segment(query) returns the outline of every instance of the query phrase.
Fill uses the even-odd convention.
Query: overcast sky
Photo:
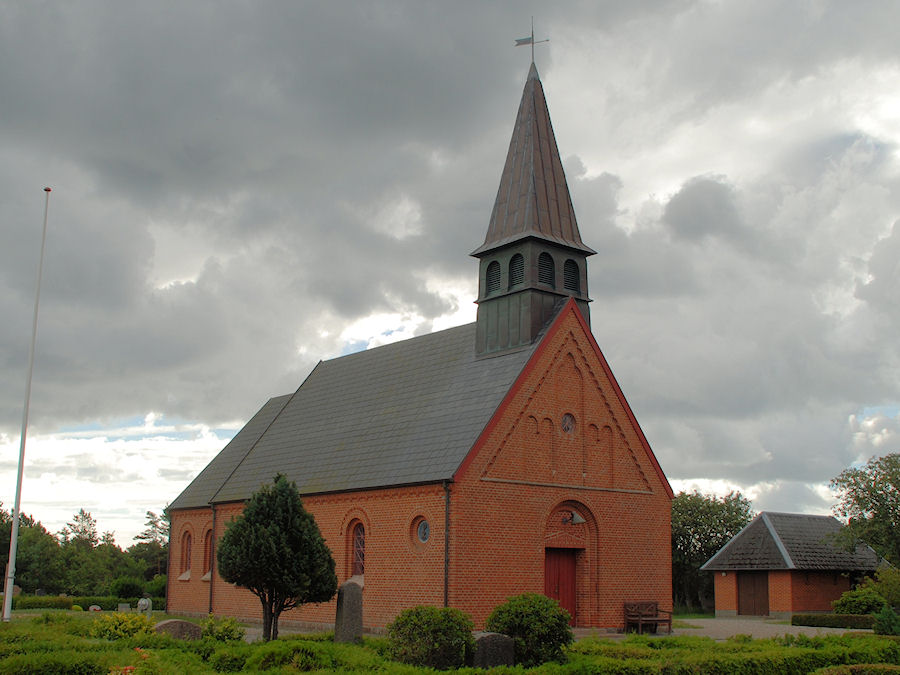
[[[55,532],[82,506],[125,547],[143,526],[145,510],[161,511],[268,397],[294,391],[319,359],[474,320],[477,261],[467,255],[483,241],[530,59],[529,48],[512,46],[535,23],[536,55],[583,240],[599,253],[588,260],[593,332],[674,488],[745,492],[757,509],[829,513],[828,481],[851,463],[900,449],[900,40],[900,4],[892,0],[557,2],[90,2],[0,2],[0,501],[13,504],[45,186],[52,186],[22,507]]]

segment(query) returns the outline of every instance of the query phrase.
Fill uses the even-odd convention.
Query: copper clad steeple
[[[532,62],[522,96],[507,156],[484,244],[471,254],[477,256],[484,251],[527,237],[537,237],[591,254],[595,252],[582,242],[554,134],[541,82],[535,64]]]
[[[586,258],[595,252],[582,242],[538,72],[533,62],[524,88],[498,191],[484,243],[471,254],[480,259],[476,355],[487,356],[524,347],[534,342],[565,300],[574,298],[585,317],[589,318]]]

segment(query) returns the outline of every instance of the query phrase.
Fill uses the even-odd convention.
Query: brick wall
[[[573,305],[560,317],[449,485],[450,508],[448,597],[450,605],[468,612],[480,628],[491,609],[516,593],[544,591],[544,558],[547,547],[576,549],[576,625],[616,629],[622,626],[623,601],[657,601],[663,609],[671,609],[670,490],[612,376]],[[362,521],[366,534],[366,566],[363,596],[365,625],[384,626],[402,609],[419,604],[443,605],[446,490],[440,485],[307,497],[303,503],[314,515],[336,561],[340,583],[351,574],[350,527]],[[250,618],[260,617],[259,601],[247,591],[225,583],[214,574],[211,582],[192,577],[181,581],[171,574],[169,611],[207,613],[211,583],[215,613]],[[183,533],[192,531],[195,543],[212,524],[212,511],[204,509],[173,513],[172,558],[177,561]],[[328,624],[334,622],[334,602],[297,609],[282,616],[284,620]],[[241,504],[216,507],[216,539],[222,536],[226,522],[240,511]],[[418,541],[414,527],[422,517],[430,523],[430,539],[425,545]],[[564,523],[575,511],[584,523]]]
[[[792,576],[792,611],[797,612],[820,611],[828,612],[832,610],[831,602],[839,598],[842,593],[849,590],[851,586],[849,577],[842,575],[838,572],[814,572],[793,571]]]
[[[717,617],[737,615],[738,607],[737,573],[732,571],[722,572],[713,572],[714,579],[715,612]]]

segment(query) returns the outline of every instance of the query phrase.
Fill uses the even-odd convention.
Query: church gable
[[[613,377],[574,302],[570,301],[552,325],[518,383],[523,393],[511,396],[495,417],[478,452],[488,458],[478,467],[481,481],[561,486],[576,488],[651,493],[670,490]]]

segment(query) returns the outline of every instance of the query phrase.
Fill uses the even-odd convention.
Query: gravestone
[[[137,607],[137,611],[144,613],[147,618],[150,619],[152,618],[152,600],[148,597],[143,597],[138,600]]]
[[[118,603],[117,606],[117,612],[126,612],[126,613],[131,611],[131,608],[129,603]]]
[[[363,620],[362,597],[362,587],[353,580],[349,580],[341,585],[338,591],[334,642],[348,642],[357,643],[361,641]]]
[[[200,640],[202,631],[199,625],[186,621],[178,619],[170,619],[157,623],[154,627],[155,632],[161,634],[167,634],[176,639],[189,640]]]
[[[475,639],[475,648],[468,665],[472,667],[485,669],[497,666],[514,666],[514,641],[512,637],[503,634],[490,632],[477,632],[473,635]]]

